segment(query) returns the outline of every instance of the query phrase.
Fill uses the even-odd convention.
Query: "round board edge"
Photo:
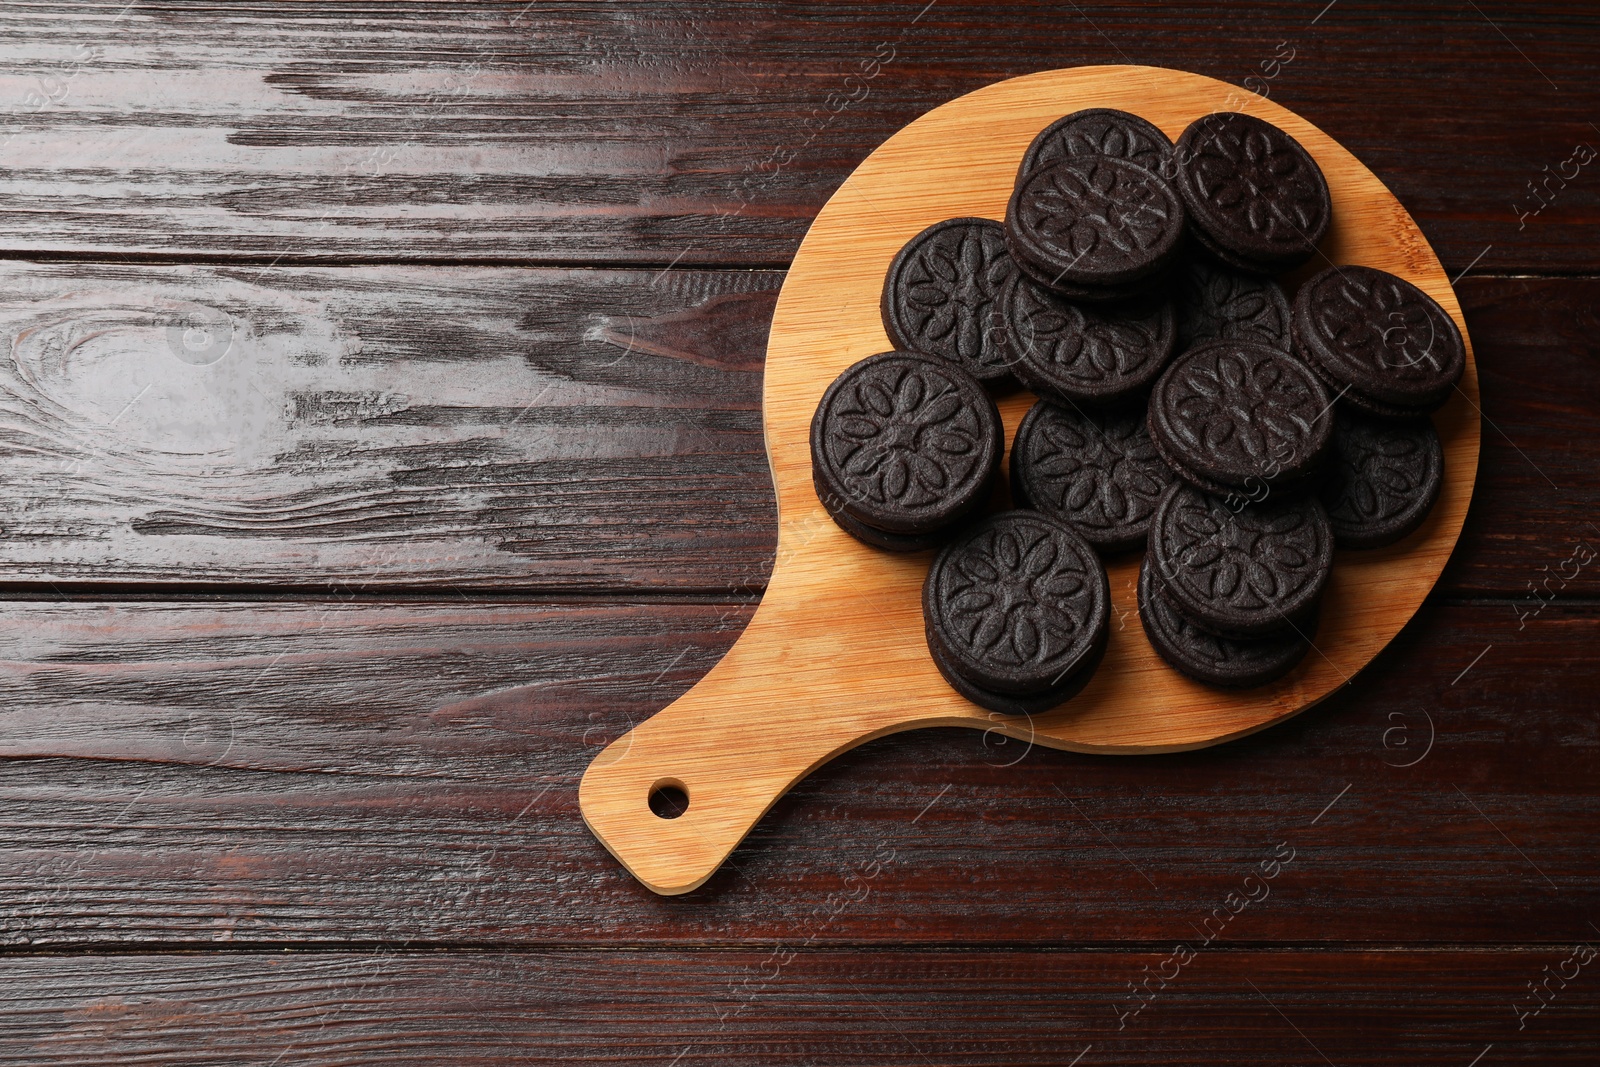
[[[1456,423],[1446,445],[1451,457],[1446,490],[1423,529],[1398,545],[1426,553],[1411,563],[1412,578],[1426,580],[1385,636],[1350,674],[1363,670],[1419,611],[1458,541],[1475,485],[1481,442],[1476,365],[1464,318],[1447,276],[1420,228],[1383,182],[1344,147],[1307,120],[1273,102],[1225,82],[1202,75],[1159,67],[1119,65],[1068,68],[1032,73],[986,85],[929,110],[887,138],[854,169],[818,213],[796,253],[773,313],[763,385],[763,432],[778,511],[778,548],[767,593],[745,632],[762,626],[762,608],[786,585],[797,559],[785,543],[795,539],[794,507],[784,505],[794,486],[783,477],[778,460],[781,448],[773,423],[774,397],[783,376],[773,374],[775,351],[781,364],[786,333],[793,328],[797,291],[812,269],[817,247],[829,239],[833,218],[853,198],[871,199],[861,187],[924,129],[980,104],[1014,108],[1019,97],[1046,95],[1069,102],[1045,105],[1038,127],[1079,107],[1118,106],[1142,115],[1137,103],[1123,98],[1139,95],[1154,80],[1167,92],[1184,91],[1222,100],[1222,105],[1192,111],[1190,119],[1219,109],[1256,113],[1286,129],[1310,149],[1325,169],[1351,170],[1381,194],[1382,206],[1404,220],[1403,232],[1393,233],[1399,259],[1377,264],[1409,278],[1440,302],[1460,327],[1467,346],[1467,364],[1459,393],[1450,403]],[[928,726],[955,725],[991,730],[1056,748],[1099,754],[1140,754],[1188,751],[1228,742],[1270,727],[1312,707],[1340,688],[1343,683],[1300,694],[1284,688],[1286,698],[1271,709],[1210,736],[1151,742],[1106,744],[1075,737],[1051,723],[1000,721],[973,705],[970,714],[933,712],[924,719],[885,725],[863,735],[861,740]],[[886,336],[881,347],[855,350],[839,367],[888,347]],[[1003,212],[975,211],[967,207],[939,217],[974,214],[1003,219]],[[1207,688],[1217,702],[1229,702],[1236,694]],[[1311,271],[1307,268],[1290,277],[1291,284]],[[1116,84],[1114,93],[1103,88],[1107,78]],[[876,210],[895,207],[874,201]],[[1008,444],[1014,422],[1007,420]],[[801,496],[801,511],[811,510]],[[1059,711],[1070,712],[1072,701]]]

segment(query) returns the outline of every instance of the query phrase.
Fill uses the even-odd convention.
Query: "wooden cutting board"
[[[1165,664],[1145,640],[1135,605],[1136,557],[1109,566],[1114,612],[1108,653],[1087,689],[1047,715],[1017,718],[989,712],[958,697],[937,673],[924,643],[920,590],[932,553],[898,554],[872,549],[845,535],[827,516],[811,487],[808,424],[825,387],[850,363],[890,348],[878,312],[885,270],[901,245],[929,224],[958,215],[1002,219],[1016,169],[1030,138],[1055,118],[1085,107],[1114,107],[1140,114],[1175,138],[1192,120],[1216,110],[1247,111],[1288,130],[1318,160],[1331,188],[1334,223],[1304,277],[1332,263],[1374,265],[1409,279],[1438,300],[1467,334],[1448,278],[1416,223],[1380,181],[1340,145],[1296,114],[1232,85],[1192,73],[1140,66],[1101,66],[1044,72],[999,82],[944,104],[900,130],[863,161],[821,210],[795,257],[774,314],[765,367],[764,433],[779,505],[778,550],[767,593],[746,630],[725,657],[689,692],[598,754],[580,785],[580,807],[591,831],[632,873],[657,894],[681,894],[703,884],[780,796],[819,764],[869,739],[922,726],[968,726],[1055,748],[1103,754],[1150,754],[1200,748],[1255,732],[1313,706],[1360,671],[1410,619],[1436,581],[1456,542],[1473,492],[1479,449],[1478,381],[1470,347],[1460,390],[1434,418],[1446,452],[1443,494],[1421,529],[1389,549],[1337,553],[1313,652],[1284,680],[1246,693],[1221,691],[1190,681]],[[688,807],[677,819],[653,814],[648,798],[663,786],[686,792]],[[1021,392],[1000,401],[1009,439],[1034,397]]]

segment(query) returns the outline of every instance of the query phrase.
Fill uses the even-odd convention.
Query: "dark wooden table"
[[[1302,3],[1229,5],[685,4],[15,3],[1,7],[0,310],[12,357],[0,368],[0,821],[0,1063],[31,1064],[803,1063],[808,1064],[1592,1064],[1600,1060],[1600,556],[1600,175],[1599,12],[1590,5]],[[1204,753],[1095,759],[936,730],[869,743],[804,781],[700,892],[671,900],[647,893],[602,850],[579,820],[575,783],[599,747],[691,686],[731,644],[763,592],[776,532],[758,412],[765,333],[784,268],[820,204],[872,147],[930,107],[996,80],[1050,67],[1122,62],[1183,67],[1265,91],[1348,145],[1410,208],[1457,282],[1483,375],[1483,456],[1472,513],[1450,567],[1416,620],[1349,688],[1284,726]]]

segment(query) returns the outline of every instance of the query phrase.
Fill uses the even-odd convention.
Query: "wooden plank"
[[[366,586],[455,584],[531,588],[741,588],[764,583],[772,552],[772,497],[758,418],[761,352],[780,275],[764,272],[504,270],[394,267],[372,270],[108,267],[8,264],[0,274],[0,323],[13,357],[0,366],[0,442],[9,472],[0,510],[0,572],[8,582],[251,583]]]
[[[14,588],[32,583],[341,585],[368,589],[452,585],[473,589],[762,589],[775,548],[776,522],[758,407],[766,336],[781,275],[771,272],[555,270],[396,267],[259,269],[9,263],[0,268],[0,326],[14,359],[0,369],[0,447],[9,473],[0,505],[0,580]],[[1588,307],[1600,300],[1600,279],[1467,279],[1459,286],[1483,381],[1483,456],[1473,510],[1441,590],[1520,596],[1594,531],[1589,485],[1600,438],[1600,384]],[[1568,592],[1600,593],[1592,568]]]
[[[599,747],[688,688],[732,642],[748,604],[520,604],[451,602],[6,603],[0,616],[0,943],[15,947],[324,942],[565,944],[976,943],[1162,942],[1195,936],[1276,855],[1294,852],[1263,898],[1214,931],[1220,943],[1556,941],[1582,936],[1600,901],[1592,828],[1600,812],[1592,695],[1600,681],[1600,609],[1558,601],[1520,624],[1511,603],[1433,604],[1346,690],[1294,721],[1230,746],[1177,756],[1111,758],[1068,754],[966,730],[925,731],[877,740],[827,765],[780,802],[708,885],[684,898],[655,898],[604,852],[579,819],[576,782]]]
[[[247,6],[87,2],[8,4],[0,15],[6,65],[0,84],[7,166],[0,180],[5,254],[412,258],[589,263],[784,264],[827,195],[872,148],[930,106],[1010,76],[1082,64],[1144,63],[1191,70],[1270,94],[1338,138],[1385,180],[1423,225],[1448,268],[1580,270],[1600,265],[1588,236],[1600,215],[1600,184],[1577,177],[1576,144],[1593,144],[1592,7],[1576,2],[1446,11],[1347,1],[1328,12],[1263,3],[1150,11],[1131,5],[1090,4],[1042,15],[1034,7],[905,1],[830,6],[762,4],[722,13],[684,2],[554,6],[507,2],[456,6],[266,3]]]
[[[1571,568],[1558,566],[1562,560],[1600,548],[1600,526],[1590,450],[1600,438],[1600,355],[1592,309],[1600,299],[1600,279],[1548,280],[1512,278],[1463,281],[1461,292],[1478,359],[1484,420],[1479,478],[1460,544],[1438,587],[1458,593],[1512,595],[1534,606],[1558,587],[1588,595],[1600,594],[1595,567],[1574,583],[1551,577],[1557,569],[1571,579]]]
[[[0,1050],[12,1065],[283,1063],[318,1065],[605,1063],[1016,1064],[1332,1064],[1464,1067],[1492,1047],[1492,1064],[1590,1064],[1600,1015],[1592,933],[1562,943],[1489,951],[1197,951],[1174,972],[1173,945],[1109,952],[896,951],[855,953],[778,948],[739,952],[543,951],[526,954],[252,954],[28,958],[0,960],[0,979],[19,994],[0,1001]],[[1131,983],[1148,983],[1151,995],[1130,996]],[[1527,985],[1548,982],[1537,1002]]]

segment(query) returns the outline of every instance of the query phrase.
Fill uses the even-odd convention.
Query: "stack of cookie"
[[[925,634],[931,656],[943,676],[959,693],[983,707],[1016,715],[1044,712],[1070,698],[1089,681],[1104,652],[1109,638],[1110,596],[1106,570],[1091,546],[1068,525],[1036,511],[1017,509],[1000,512],[971,529],[937,553],[923,587]]]
[[[1169,181],[1172,145],[1161,131],[1139,117],[1106,108],[1074,113],[1050,125],[1037,136],[1023,156],[1007,211],[1005,230],[1007,246],[1019,269],[1045,290],[1073,300],[1096,303],[1126,299],[1154,289],[1180,256],[1186,218],[1178,193]]]
[[[1004,452],[1004,430],[995,404],[977,380],[955,363],[915,352],[891,352],[875,355],[850,366],[825,391],[812,422],[810,439],[814,487],[826,510],[842,528],[863,542],[894,551],[913,551],[938,545],[945,533],[989,499]]]
[[[1337,398],[1333,456],[1321,493],[1340,548],[1377,548],[1404,538],[1421,525],[1440,492],[1443,474],[1442,444],[1429,417],[1453,393],[1465,367],[1465,348],[1459,329],[1439,304],[1413,284],[1383,271],[1357,265],[1325,269],[1301,286],[1294,304],[1292,332],[1294,350]]]
[[[1423,522],[1442,484],[1442,448],[1427,416],[1450,395],[1464,367],[1464,347],[1453,321],[1430,297],[1403,279],[1367,267],[1331,266],[1302,285],[1292,302],[1273,277],[1309,262],[1330,225],[1333,202],[1314,159],[1289,134],[1253,116],[1217,112],[1191,124],[1174,145],[1155,125],[1127,112],[1096,109],[1070,114],[1041,131],[1023,155],[1004,222],[967,217],[936,223],[907,242],[890,265],[881,299],[884,328],[897,350],[854,365],[824,395],[811,430],[818,497],[845,530],[877,547],[910,550],[945,542],[923,587],[929,653],[952,686],[983,707],[1024,714],[1056,705],[1084,684],[1106,647],[1105,556],[1147,548],[1137,584],[1141,619],[1152,646],[1179,671],[1209,684],[1249,688],[1288,673],[1309,649],[1335,549],[1375,547],[1403,538]],[[985,393],[1019,383],[1040,398],[1017,428],[1008,475],[1014,511],[980,518],[998,463],[994,406]]]

